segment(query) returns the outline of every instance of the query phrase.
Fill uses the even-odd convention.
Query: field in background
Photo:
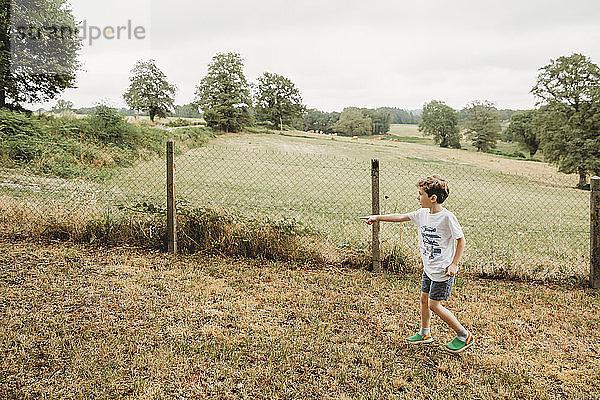
[[[355,139],[314,134],[288,132],[283,134],[226,135],[213,140],[209,146],[191,150],[177,158],[177,200],[189,206],[212,205],[259,218],[295,218],[307,226],[323,233],[337,245],[360,246],[370,239],[370,229],[357,218],[371,213],[370,159],[375,157],[381,160],[381,185],[382,213],[403,213],[417,209],[415,181],[420,177],[438,172],[449,178],[453,190],[445,206],[458,216],[468,238],[468,250],[463,261],[468,270],[479,273],[504,274],[514,277],[545,279],[583,279],[587,276],[589,255],[589,192],[574,189],[576,177],[559,174],[555,168],[539,162],[521,161],[463,150],[443,149],[433,146],[361,138]],[[153,173],[163,166],[158,162],[142,165],[115,181],[115,185],[151,189],[142,197],[151,195],[162,182],[162,178]],[[416,232],[411,224],[382,224],[383,247],[403,246],[409,253],[416,248]]]
[[[587,276],[589,257],[589,192],[573,189],[578,177],[558,173],[555,167],[538,162],[522,161],[464,150],[444,149],[432,145],[367,138],[356,139],[301,132],[285,132],[281,134],[227,134],[211,140],[208,146],[189,150],[176,158],[176,196],[180,207],[210,206],[260,219],[292,218],[317,232],[323,233],[334,246],[367,249],[371,229],[357,218],[370,213],[371,186],[370,159],[381,159],[381,213],[402,213],[418,208],[415,183],[418,178],[433,173],[441,173],[450,179],[452,192],[445,206],[456,214],[465,229],[468,245],[463,264],[466,270],[480,274],[528,279],[573,280],[583,281]],[[165,202],[165,159],[156,159],[116,172],[113,179],[99,185],[87,182],[20,176],[13,171],[1,171],[4,182],[0,188],[3,203],[14,205],[5,209],[2,218],[6,224],[28,217],[35,224],[48,216],[47,207],[51,206],[51,217],[58,219],[97,218],[107,215],[116,216],[125,208],[146,202],[162,207]],[[399,245],[415,261],[416,233],[411,224],[382,224],[383,247],[388,251]],[[395,133],[415,134],[416,126],[393,126]]]
[[[424,144],[433,146],[437,146],[431,136],[424,136],[422,133],[418,131],[418,125],[414,124],[392,124],[386,138],[388,140],[411,143]],[[508,154],[512,154],[519,153],[524,154],[525,158],[529,158],[529,152],[515,142],[510,142],[498,141],[495,150]],[[477,150],[468,139],[461,140],[461,145],[463,149],[468,151],[477,152]],[[539,159],[543,159],[543,155],[540,153],[535,153],[534,158]]]
[[[127,248],[98,249],[67,245],[0,240],[0,398],[97,399],[131,398],[150,399],[238,398],[243,399],[313,398],[326,399],[465,399],[469,398],[587,399],[600,398],[599,292],[590,289],[557,287],[505,281],[488,281],[459,274],[448,305],[475,336],[475,345],[460,356],[446,354],[442,347],[454,337],[435,315],[432,322],[433,345],[409,346],[403,340],[419,328],[418,301],[420,275],[374,274],[360,270],[318,268],[313,270],[290,264],[226,259],[202,256],[175,257]]]

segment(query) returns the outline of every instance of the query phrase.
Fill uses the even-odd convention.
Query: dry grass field
[[[459,275],[448,306],[475,335],[476,344],[460,356],[446,354],[442,346],[453,337],[436,316],[431,323],[435,344],[411,347],[402,340],[418,328],[419,270],[406,274],[373,274],[365,271],[326,267],[309,268],[293,264],[196,255],[175,257],[131,248],[102,248],[56,243],[40,243],[2,239],[0,248],[0,398],[7,399],[454,399],[476,398],[481,399],[600,399],[600,314],[600,292],[582,288],[479,279],[470,275]]]

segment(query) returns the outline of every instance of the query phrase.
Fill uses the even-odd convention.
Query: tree
[[[540,141],[534,121],[535,110],[526,110],[528,111],[519,112],[512,115],[510,121],[506,134],[510,137],[524,146],[529,152],[531,159],[535,154],[539,147]]]
[[[579,182],[577,187],[582,188],[586,185],[588,173],[600,173],[600,148],[599,144],[600,138],[599,122],[600,118],[600,68],[584,55],[575,53],[568,57],[562,56],[555,60],[550,60],[550,64],[540,68],[536,84],[531,91],[539,99],[540,111],[534,120],[540,131],[542,149],[547,160],[557,165],[562,173],[579,173]]]
[[[460,138],[458,125],[459,115],[454,109],[440,101],[434,100],[423,106],[422,121],[419,123],[418,130],[424,134],[433,135],[436,143],[443,147],[447,147],[460,148]]]
[[[302,104],[302,98],[300,92],[291,80],[281,75],[266,72],[259,77],[255,95],[255,107],[257,119],[263,121],[268,121],[282,129],[282,124],[291,125],[294,120],[301,117],[306,109]]]
[[[372,127],[371,135],[379,135],[387,133],[389,131],[391,118],[391,112],[387,110],[381,110],[367,109],[365,108],[360,110],[364,116],[370,118]]]
[[[500,116],[493,103],[486,101],[473,101],[466,109],[465,127],[467,131],[467,136],[472,142],[478,151],[487,151],[496,147],[496,143],[501,133],[500,120]]]
[[[74,109],[73,108],[73,103],[69,101],[66,101],[62,99],[60,99],[59,101],[58,99],[56,106],[52,107],[52,112],[58,113],[66,111]]]
[[[130,85],[123,97],[127,105],[135,110],[149,113],[151,121],[154,121],[155,116],[162,118],[166,117],[168,112],[174,107],[174,98],[177,88],[168,82],[166,76],[157,66],[153,59],[146,61],[138,61],[135,65],[131,72]]]
[[[317,130],[326,133],[333,133],[334,131],[333,127],[338,121],[340,117],[340,112],[333,112],[329,113],[320,111],[315,109],[308,109],[306,113],[304,114],[302,122],[302,128],[305,130]]]
[[[334,130],[342,133],[348,136],[359,136],[370,135],[372,132],[372,123],[370,118],[363,115],[359,109],[355,108],[345,108],[341,114],[339,120],[333,127]]]
[[[174,108],[173,114],[175,117],[186,118],[201,118],[202,114],[198,110],[197,105],[192,103],[182,105],[176,105]]]
[[[249,87],[243,71],[243,60],[238,53],[219,53],[213,57],[213,62],[209,65],[207,74],[202,80],[196,91],[196,102],[203,111],[203,117],[209,126],[229,132],[237,132],[252,121],[250,111],[251,103]]]
[[[81,67],[76,57],[81,46],[72,12],[65,0],[24,0],[18,1],[0,0],[0,108],[6,107],[19,109],[22,102],[30,103],[51,100],[65,89],[75,87],[76,72]]]
[[[391,116],[390,123],[393,124],[418,124],[421,119],[420,115],[412,113],[412,111],[408,111],[403,109],[387,107],[381,107],[376,110],[380,112],[385,111],[389,112]]]

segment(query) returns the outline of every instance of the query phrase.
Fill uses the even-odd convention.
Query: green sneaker
[[[469,335],[466,341],[466,342],[461,341],[460,339],[456,338],[450,343],[446,345],[446,350],[452,353],[458,353],[463,351],[472,345],[473,345],[474,341],[474,340],[471,334],[469,332]]]
[[[428,335],[423,336],[418,333],[405,339],[411,344],[415,344],[430,343],[434,340],[431,336],[431,334],[426,334]]]

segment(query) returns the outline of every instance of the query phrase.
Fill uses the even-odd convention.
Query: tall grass
[[[200,127],[190,127],[171,132],[153,127],[130,124],[114,109],[104,106],[98,106],[93,114],[85,118],[54,117],[50,116],[30,117],[6,110],[0,110],[0,167],[28,170],[33,173],[72,179],[78,177],[83,177],[98,180],[108,177],[115,168],[132,166],[139,162],[164,154],[166,140],[172,137],[180,143],[179,151],[202,145],[210,138],[214,136],[211,129]]]

